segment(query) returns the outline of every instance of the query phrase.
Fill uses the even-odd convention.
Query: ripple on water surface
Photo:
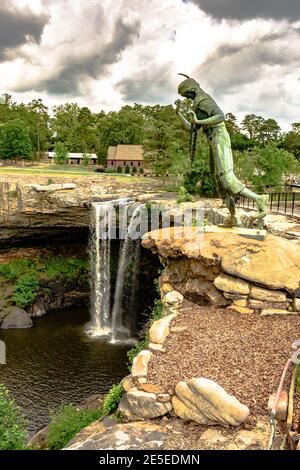
[[[7,364],[1,367],[0,382],[5,384],[12,393],[18,405],[22,407],[26,416],[29,420],[29,429],[32,433],[48,423],[50,410],[56,410],[62,402],[78,404],[90,395],[97,393],[106,393],[111,386],[127,374],[127,358],[126,353],[130,345],[102,341],[98,338],[92,338],[86,334],[86,325],[89,320],[89,313],[86,307],[52,311],[48,315],[36,321],[34,328],[27,330],[16,330],[0,331],[0,339],[5,340],[7,352]]]

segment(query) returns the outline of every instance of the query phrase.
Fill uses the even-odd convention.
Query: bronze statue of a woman
[[[259,195],[248,189],[245,186],[235,175],[233,169],[233,158],[230,137],[226,128],[224,114],[213,99],[208,94],[203,91],[197,81],[185,75],[183,76],[188,77],[179,85],[178,92],[182,97],[188,98],[193,100],[193,108],[190,112],[192,119],[192,123],[187,121],[177,107],[177,112],[180,117],[189,131],[198,129],[201,127],[209,140],[211,153],[211,167],[217,183],[218,190],[230,212],[229,225],[236,225],[237,221],[235,211],[235,198],[242,196],[255,201],[258,207],[258,212],[255,217],[257,219],[263,219],[267,213],[267,209],[268,195]]]

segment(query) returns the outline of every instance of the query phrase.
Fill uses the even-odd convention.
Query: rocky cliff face
[[[181,228],[156,230],[145,235],[143,241],[143,246],[158,254],[167,268],[162,282],[169,283],[186,297],[200,304],[211,303],[217,306],[228,306],[241,313],[251,313],[258,310],[262,315],[296,313],[300,311],[300,244],[298,240],[288,240],[272,235],[267,235],[265,240],[257,240],[244,237],[234,233],[229,229],[223,232],[213,233],[205,232],[200,239],[195,227],[187,230],[182,234]]]
[[[132,181],[128,178],[119,179],[111,177],[89,179],[81,178],[75,179],[75,183],[68,183],[66,178],[55,178],[55,184],[48,184],[47,178],[31,176],[22,178],[10,176],[8,180],[0,180],[0,245],[5,247],[7,242],[20,240],[27,238],[49,236],[50,233],[57,234],[64,229],[69,228],[76,230],[88,229],[90,220],[90,205],[92,201],[103,201],[120,197],[134,197],[155,190],[157,184],[146,182],[141,178],[140,185],[136,180]]]

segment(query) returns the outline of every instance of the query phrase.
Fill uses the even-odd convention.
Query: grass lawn
[[[48,176],[70,177],[74,178],[84,176],[96,178],[104,178],[111,177],[123,179],[129,178],[130,182],[152,182],[157,179],[151,178],[147,178],[140,176],[133,176],[125,174],[116,173],[97,173],[94,167],[73,166],[65,165],[60,165],[38,164],[39,165],[22,167],[14,166],[0,167],[0,175],[6,174],[11,175],[17,175],[22,174]]]

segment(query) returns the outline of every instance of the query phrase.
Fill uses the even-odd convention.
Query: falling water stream
[[[136,236],[136,229],[139,224],[142,205],[137,206],[131,201],[126,198],[107,202],[92,203],[92,216],[90,246],[92,273],[91,315],[92,319],[92,328],[89,332],[90,336],[108,338],[112,343],[132,341],[132,330],[134,322],[134,308],[139,270],[140,243]],[[110,264],[111,240],[116,221],[114,219],[115,211],[110,209],[119,207],[119,223],[122,224],[125,235],[120,248],[117,276],[113,304],[111,308],[111,287]],[[124,218],[120,220],[121,212],[126,215],[126,225],[124,231]],[[123,294],[130,291],[129,299]],[[128,221],[127,216],[131,209],[133,209]],[[130,317],[125,314],[130,311]]]
[[[116,284],[112,314],[111,342],[123,341],[131,338],[132,334],[132,318],[130,319],[124,317],[123,306],[123,295],[125,283],[131,288],[130,304],[132,308],[129,310],[133,316],[135,295],[137,288],[136,282],[137,283],[139,264],[139,260],[140,246],[139,241],[135,239],[135,230],[136,226],[139,222],[142,206],[137,206],[133,212],[126,232],[126,236],[121,246]]]

